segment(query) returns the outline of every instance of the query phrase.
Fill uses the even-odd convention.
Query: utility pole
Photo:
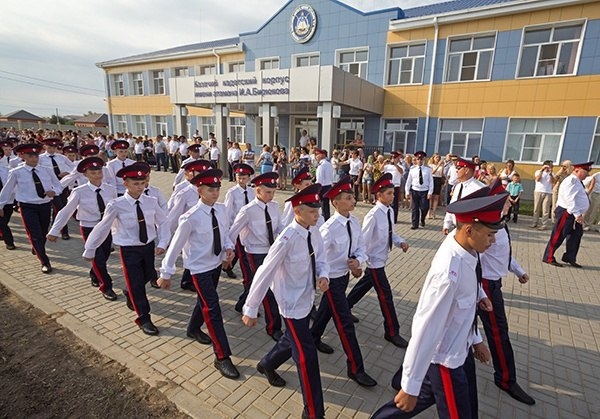
[[[60,130],[60,122],[59,117],[58,108],[56,108],[56,119],[57,129]]]

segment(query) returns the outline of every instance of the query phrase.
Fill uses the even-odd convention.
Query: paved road
[[[300,416],[302,401],[295,367],[290,360],[279,371],[288,383],[285,388],[273,388],[255,369],[256,362],[275,344],[264,332],[262,317],[254,330],[245,328],[233,307],[241,290],[241,281],[222,277],[219,288],[225,325],[233,352],[233,359],[243,376],[237,381],[224,379],[214,368],[212,349],[185,338],[185,327],[195,301],[194,294],[176,289],[170,292],[148,288],[154,322],[161,332],[159,337],[145,336],[133,323],[134,316],[125,306],[122,294],[117,302],[108,302],[89,284],[87,264],[81,259],[82,245],[75,222],[71,221],[72,240],[47,245],[55,271],[50,275],[42,275],[31,252],[18,216],[12,222],[18,249],[12,252],[1,250],[5,256],[0,262],[0,281],[15,293],[49,314],[101,352],[127,366],[144,380],[160,389],[184,411],[194,417],[259,418],[295,418]],[[558,268],[541,263],[541,256],[549,233],[528,229],[529,217],[521,217],[519,224],[512,224],[513,252],[531,276],[530,284],[520,285],[513,275],[504,282],[504,292],[520,382],[538,402],[532,408],[516,402],[494,386],[490,367],[478,364],[479,399],[481,418],[600,418],[600,355],[600,233],[588,233],[584,235],[579,257],[584,269]],[[361,388],[346,377],[345,357],[335,330],[330,323],[324,341],[336,348],[333,355],[319,354],[327,418],[368,418],[377,407],[391,399],[395,393],[389,385],[393,373],[402,362],[404,351],[383,340],[382,319],[375,294],[371,292],[355,307],[354,314],[361,318],[356,330],[368,371],[380,384],[372,389]],[[425,229],[410,231],[408,211],[403,210],[396,231],[408,240],[411,247],[407,254],[393,249],[387,271],[393,290],[402,335],[409,338],[412,315],[417,303],[422,283],[433,255],[442,239],[441,220],[432,220]],[[170,173],[153,172],[151,181],[168,195],[173,177]],[[118,255],[113,253],[109,265],[117,291],[124,286]],[[360,203],[355,214],[361,219],[371,206]],[[290,192],[277,192],[279,203],[290,196]],[[437,415],[430,409],[420,417],[433,418]],[[222,193],[232,185],[226,181]]]

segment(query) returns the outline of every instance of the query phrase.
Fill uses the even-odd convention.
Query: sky
[[[42,117],[53,115],[81,115],[90,111],[100,113],[107,112],[105,96],[103,71],[94,64],[100,62],[177,46],[231,37],[256,30],[286,4],[287,0],[61,0],[47,1],[33,0],[2,0],[3,22],[0,28],[0,115],[23,109]],[[439,2],[443,0],[343,0],[344,3],[363,11],[371,11],[396,6],[404,9]]]

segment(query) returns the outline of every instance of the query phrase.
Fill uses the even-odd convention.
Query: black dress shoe
[[[511,397],[518,401],[528,405],[535,405],[535,400],[530,396],[520,387],[518,383],[514,383],[506,390],[502,389],[507,392]]]
[[[6,247],[7,250],[15,250],[16,248],[17,247],[13,244],[7,244]]]
[[[391,335],[385,334],[384,339],[390,342],[394,345],[401,348],[405,348],[408,346],[408,342],[399,335],[389,336]]]
[[[353,323],[359,323],[359,318],[354,315],[351,313],[350,312],[350,316]]]
[[[268,380],[269,384],[275,387],[283,387],[286,385],[286,381],[274,370],[270,370],[265,367],[259,362],[257,365],[257,371],[263,375],[265,375]]]
[[[361,386],[366,387],[372,387],[377,385],[377,382],[365,372],[357,372],[356,374],[348,373],[348,377],[353,380],[358,384]]]
[[[425,227],[425,222],[423,221],[421,221],[420,225],[422,226],[420,227]]]
[[[579,264],[573,261],[569,261],[564,258],[566,257],[563,257],[561,258],[562,262],[563,262],[572,266],[573,267],[578,268],[582,268],[582,265]]]
[[[542,260],[542,262],[556,267],[563,267],[563,265],[555,260],[554,260],[550,262],[546,261],[547,260]]]
[[[160,334],[158,328],[149,320],[144,322],[140,325],[140,327],[145,334],[153,336]]]
[[[102,293],[102,295],[106,300],[113,301],[117,300],[117,296],[115,292],[111,289],[109,289]]]
[[[134,308],[128,291],[126,290],[122,290],[123,293],[126,299],[126,305],[129,310],[134,311]]]
[[[283,335],[283,332],[280,330],[276,330],[270,335],[273,340],[277,342],[280,340]]]
[[[199,329],[195,331],[187,331],[186,333],[187,337],[191,338],[202,344],[209,345],[212,343],[210,336],[205,333]]]
[[[52,268],[50,265],[42,265],[41,270],[41,272],[47,274],[51,273],[53,269]]]
[[[98,288],[100,285],[100,283],[98,279],[95,275],[91,275],[90,278],[91,287],[92,286]]]
[[[414,230],[418,229],[418,226],[410,226],[412,227],[409,229]]]
[[[150,279],[150,284],[153,288],[160,289],[160,287],[157,282],[157,279],[152,279],[151,281]]]
[[[330,354],[334,353],[334,349],[329,345],[321,341],[319,341],[316,345],[316,347],[318,351],[326,354]]]
[[[182,283],[181,285],[181,289],[193,292],[196,292],[196,290],[193,284],[194,283]]]
[[[69,234],[67,233],[63,233],[61,236],[62,240],[69,240],[70,238]]]
[[[236,274],[234,273],[232,269],[227,269],[229,270],[225,270],[225,274],[226,273],[228,278],[235,279],[237,278]]]
[[[230,358],[226,358],[222,360],[215,359],[214,364],[215,368],[220,371],[220,372],[224,377],[232,379],[236,379],[240,376],[239,372],[235,366],[232,362]]]

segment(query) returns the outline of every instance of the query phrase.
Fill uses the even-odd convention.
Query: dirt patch
[[[13,295],[0,285],[0,418],[158,418],[181,419],[190,417],[178,411],[175,405],[156,389],[149,386],[131,373],[127,368],[100,354],[83,343],[70,332],[59,325],[55,321]]]

